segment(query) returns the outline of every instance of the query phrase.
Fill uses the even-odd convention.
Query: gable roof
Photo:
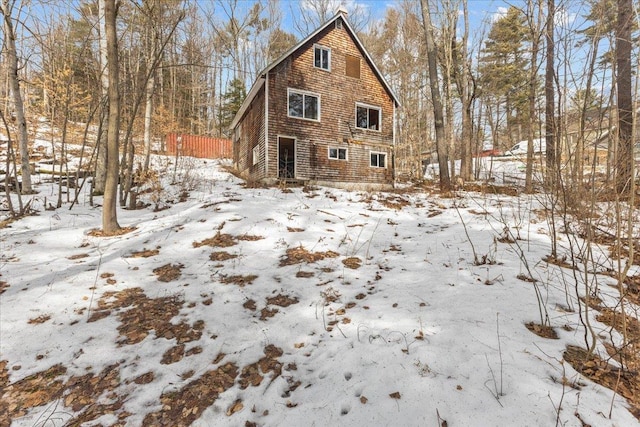
[[[264,85],[267,74],[274,68],[312,39],[321,32],[331,25],[337,20],[341,18],[344,25],[358,47],[364,55],[367,62],[368,62],[385,89],[391,97],[396,106],[400,105],[398,98],[378,68],[353,29],[346,18],[346,11],[341,7],[334,16],[317,29],[287,51],[278,58],[268,65],[259,73],[257,78],[231,123],[230,128],[234,128],[238,122],[242,117],[253,100],[260,90]]]

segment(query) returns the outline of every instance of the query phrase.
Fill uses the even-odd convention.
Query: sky
[[[88,188],[83,188],[75,208],[44,209],[57,197],[57,186],[44,174],[35,174],[37,194],[30,197],[38,215],[25,217],[0,230],[0,380],[12,385],[0,390],[0,424],[13,426],[62,426],[82,419],[97,424],[227,426],[430,426],[447,424],[451,426],[640,426],[621,397],[587,379],[561,360],[567,345],[583,346],[584,328],[577,309],[583,286],[572,287],[573,271],[540,260],[550,252],[550,228],[537,195],[515,197],[467,192],[446,199],[428,190],[385,193],[341,190],[326,187],[248,188],[223,168],[231,162],[181,157],[174,170],[174,158],[158,156],[152,160],[160,180],[156,190],[140,191],[141,210],[118,209],[119,224],[132,229],[119,237],[97,237],[93,232],[101,223],[100,197],[89,204]],[[543,293],[543,307],[560,339],[541,338],[528,330],[524,323],[541,321],[536,289]],[[589,316],[598,337],[597,350],[605,355],[604,343],[618,338],[590,312]],[[496,177],[521,174],[518,162],[507,158],[492,165]],[[597,276],[604,305],[615,305],[610,276]],[[497,241],[506,229],[521,239],[518,244]],[[606,248],[594,247],[593,258],[606,263]],[[559,256],[568,252],[568,240],[559,239]],[[47,153],[49,140],[36,141]],[[522,274],[538,281],[521,280]]]

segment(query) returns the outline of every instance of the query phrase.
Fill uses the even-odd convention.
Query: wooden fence
[[[176,149],[178,150],[178,154],[188,156],[203,158],[233,158],[232,141],[227,139],[210,137],[195,135],[171,133],[166,136],[166,146],[167,154],[172,155],[176,155]]]

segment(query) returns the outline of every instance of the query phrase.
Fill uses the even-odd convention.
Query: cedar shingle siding
[[[362,184],[376,186],[391,186],[393,182],[394,105],[397,101],[383,79],[378,74],[348,25],[334,25],[344,17],[339,13],[323,27],[265,70],[252,90],[234,121],[234,158],[237,169],[247,178],[259,180],[274,180],[279,178],[279,170],[285,168],[284,152],[279,152],[279,140],[289,147],[283,138],[295,140],[295,179],[329,184],[344,185]],[[290,117],[288,106],[288,89],[308,95],[307,100],[319,97],[318,120]],[[314,46],[330,50],[330,67],[314,67]],[[268,93],[268,144],[264,144],[265,92]],[[371,152],[379,153],[375,160],[384,159],[383,167],[371,167]],[[341,149],[341,156],[347,158],[329,159],[329,148]],[[351,75],[355,75],[353,69],[357,57],[360,63],[359,78],[347,76],[347,66]],[[259,158],[255,165],[252,157],[255,145],[259,145]],[[315,111],[311,108],[301,114],[315,119]],[[358,127],[356,121],[356,105],[362,106]],[[298,106],[294,114],[299,115],[305,106]],[[377,129],[365,129],[368,123]]]

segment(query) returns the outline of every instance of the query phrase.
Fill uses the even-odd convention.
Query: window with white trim
[[[288,88],[288,117],[300,118],[317,121],[320,121],[320,95],[313,93]]]
[[[345,148],[329,147],[328,150],[328,155],[329,159],[342,160],[347,160],[347,149]]]
[[[318,45],[314,45],[314,67],[329,71],[331,70],[331,49]]]
[[[257,145],[253,148],[252,153],[252,164],[254,165],[258,164],[259,160],[259,155],[260,151],[259,149],[259,145]]]
[[[370,166],[373,167],[382,168],[386,168],[386,153],[380,152],[371,152],[370,155]]]
[[[375,130],[379,131],[381,122],[381,108],[364,104],[356,103],[356,127],[360,129],[364,129]]]

